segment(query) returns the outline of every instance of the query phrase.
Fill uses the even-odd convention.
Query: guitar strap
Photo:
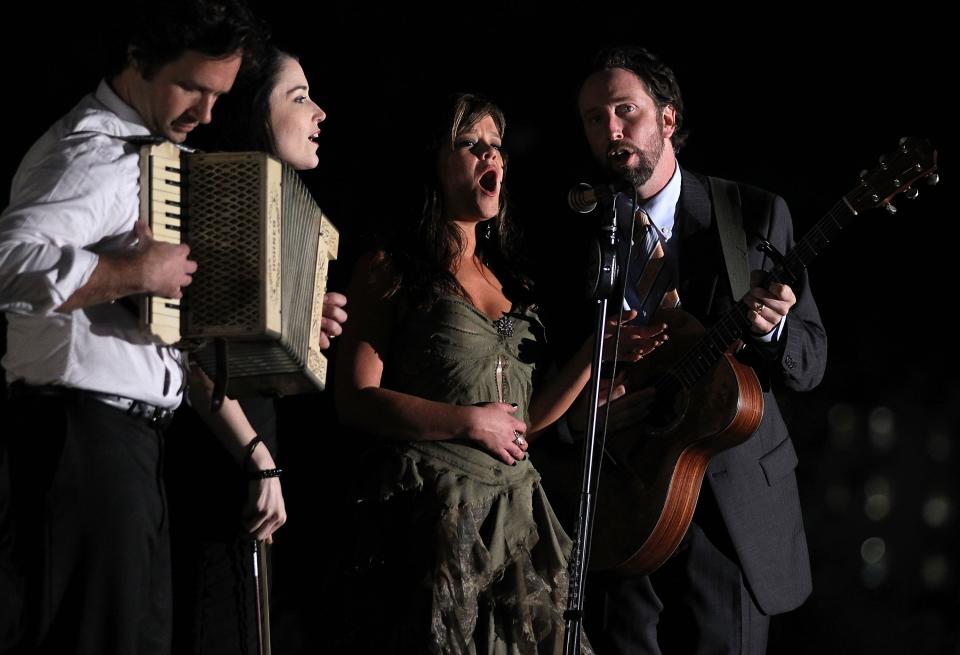
[[[723,254],[723,258],[733,298],[736,302],[750,290],[750,276],[746,238],[743,223],[739,188],[735,182],[715,177],[708,177],[711,196]]]

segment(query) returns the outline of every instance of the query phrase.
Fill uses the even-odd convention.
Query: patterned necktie
[[[675,268],[670,264],[665,256],[664,243],[658,230],[651,222],[648,215],[641,207],[636,210],[635,235],[635,255],[630,263],[629,279],[626,286],[626,298],[631,308],[638,311],[637,321],[644,324],[649,323],[659,308],[674,308],[679,306],[679,298],[676,288]]]

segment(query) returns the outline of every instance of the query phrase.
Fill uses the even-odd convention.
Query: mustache
[[[615,142],[611,141],[608,146],[606,153],[607,156],[611,156],[620,151],[624,151],[633,154],[640,154],[640,149],[636,146],[628,142],[622,141],[617,141]]]
[[[194,111],[188,109],[175,119],[174,119],[173,123],[198,123],[199,119],[198,115],[193,112]]]

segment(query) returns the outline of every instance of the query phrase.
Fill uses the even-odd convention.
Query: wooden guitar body
[[[633,366],[628,373],[628,392],[656,384],[658,393],[649,417],[641,423],[608,435],[600,481],[591,567],[641,575],[656,569],[673,553],[685,534],[693,515],[706,468],[712,455],[746,441],[758,427],[763,415],[763,396],[755,372],[727,352],[689,388],[669,373],[675,361],[703,336],[704,329],[695,318],[676,309],[666,318],[671,338],[656,351]]]

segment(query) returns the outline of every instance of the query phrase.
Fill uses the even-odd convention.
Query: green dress
[[[553,513],[530,458],[509,466],[469,441],[380,442],[366,470],[373,484],[361,504],[367,517],[360,525],[360,560],[355,565],[354,591],[363,597],[360,641],[379,652],[468,654],[479,653],[515,654],[562,653],[568,576],[567,561],[572,545]],[[444,297],[428,312],[404,311],[384,368],[383,387],[441,402],[465,405],[492,402],[517,403],[516,417],[527,422],[534,373],[543,348],[543,329],[533,309],[517,307],[496,323],[460,298]]]

